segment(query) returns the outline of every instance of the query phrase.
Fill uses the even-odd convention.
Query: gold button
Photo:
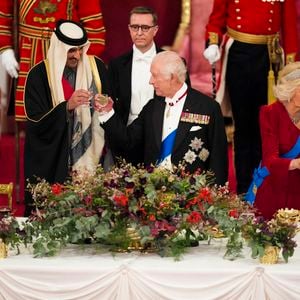
[[[241,20],[241,17],[239,16],[238,15],[236,19],[238,20]]]
[[[240,9],[238,8],[236,8],[236,12],[240,12]]]
[[[272,10],[270,10],[270,13],[273,14],[275,12]]]
[[[269,26],[268,31],[271,31],[273,29],[270,27]]]
[[[272,23],[272,19],[267,20],[271,23]]]
[[[242,26],[241,25],[237,25],[237,27],[239,30]]]
[[[235,3],[239,3],[239,0],[235,0]]]

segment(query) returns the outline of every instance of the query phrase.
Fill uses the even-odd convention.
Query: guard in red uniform
[[[15,117],[17,121],[23,121],[26,119],[24,109],[23,95],[26,76],[31,67],[45,58],[49,44],[51,35],[57,20],[64,19],[80,22],[86,29],[91,46],[89,50],[89,54],[100,56],[104,49],[105,35],[105,31],[103,23],[100,0],[59,0],[55,1],[47,0],[18,0],[19,17],[18,19],[19,43],[18,48],[19,50],[20,66],[17,61],[13,50],[13,0],[0,0],[0,51],[3,65],[11,77],[18,78],[15,99]]]
[[[268,76],[271,66],[271,71],[280,64],[281,57],[284,57],[279,40],[284,50],[286,63],[294,61],[297,49],[296,9],[294,0],[214,0],[214,5],[206,29],[208,45],[203,54],[212,65],[221,57],[219,47],[223,40],[224,51],[222,58],[222,73],[225,81],[221,80],[217,96],[217,101],[222,102],[226,86],[229,96],[235,128],[234,137],[234,158],[237,183],[237,193],[241,194],[246,192],[251,182],[253,170],[257,167],[261,158],[261,143],[258,117],[260,106],[267,103],[268,97]]]

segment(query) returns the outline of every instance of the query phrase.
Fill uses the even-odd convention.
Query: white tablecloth
[[[33,258],[29,252],[18,255],[11,253],[7,259],[0,260],[0,299],[10,300],[33,299],[78,299],[82,300],[91,299],[103,300],[110,299],[130,300],[165,299],[180,299],[184,300],[195,299],[225,299],[285,300],[300,299],[300,251],[297,247],[295,254],[286,265],[281,258],[279,263],[275,265],[261,265],[258,261],[250,258],[250,249],[246,248],[244,258],[233,261],[223,260],[225,240],[216,240],[209,246],[205,244],[190,249],[179,262],[171,258],[162,258],[155,254],[124,253],[113,256],[109,253],[104,253],[91,247],[83,249],[76,246],[71,246],[58,256],[49,258]]]

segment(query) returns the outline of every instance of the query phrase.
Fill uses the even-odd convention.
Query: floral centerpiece
[[[289,257],[293,256],[295,249],[297,245],[293,238],[295,237],[297,230],[297,224],[290,222],[283,222],[280,217],[278,219],[279,213],[274,218],[270,220],[266,220],[262,217],[257,217],[249,220],[246,224],[242,226],[243,235],[246,240],[251,248],[253,258],[259,257],[261,259],[265,255],[267,251],[266,249],[271,247],[276,249],[274,255],[279,254],[280,249],[285,262],[288,262]]]
[[[197,244],[199,240],[209,240],[217,236],[228,237],[226,257],[233,258],[239,256],[242,248],[241,227],[247,220],[247,216],[253,211],[245,202],[229,192],[227,187],[220,187],[213,185],[213,176],[209,173],[186,174],[181,166],[172,171],[164,169],[151,167],[143,167],[137,168],[129,164],[124,164],[120,167],[115,167],[106,174],[100,166],[92,176],[79,174],[73,174],[71,181],[61,185],[57,184],[51,185],[44,180],[30,186],[37,210],[30,218],[25,228],[27,238],[25,242],[33,242],[35,256],[53,255],[69,243],[83,243],[88,241],[105,245],[111,250],[115,251],[133,249],[141,249],[145,251],[155,251],[163,256],[173,256],[178,259],[186,248]]]

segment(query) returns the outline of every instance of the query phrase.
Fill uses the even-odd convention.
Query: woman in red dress
[[[256,194],[254,206],[257,207],[264,217],[270,219],[277,210],[281,208],[291,208],[300,209],[300,61],[286,65],[281,72],[281,78],[274,89],[275,94],[278,100],[274,103],[270,105],[262,107],[260,113],[260,120],[262,144],[262,159],[261,164],[254,174],[254,180],[245,198],[252,192],[252,196]]]

